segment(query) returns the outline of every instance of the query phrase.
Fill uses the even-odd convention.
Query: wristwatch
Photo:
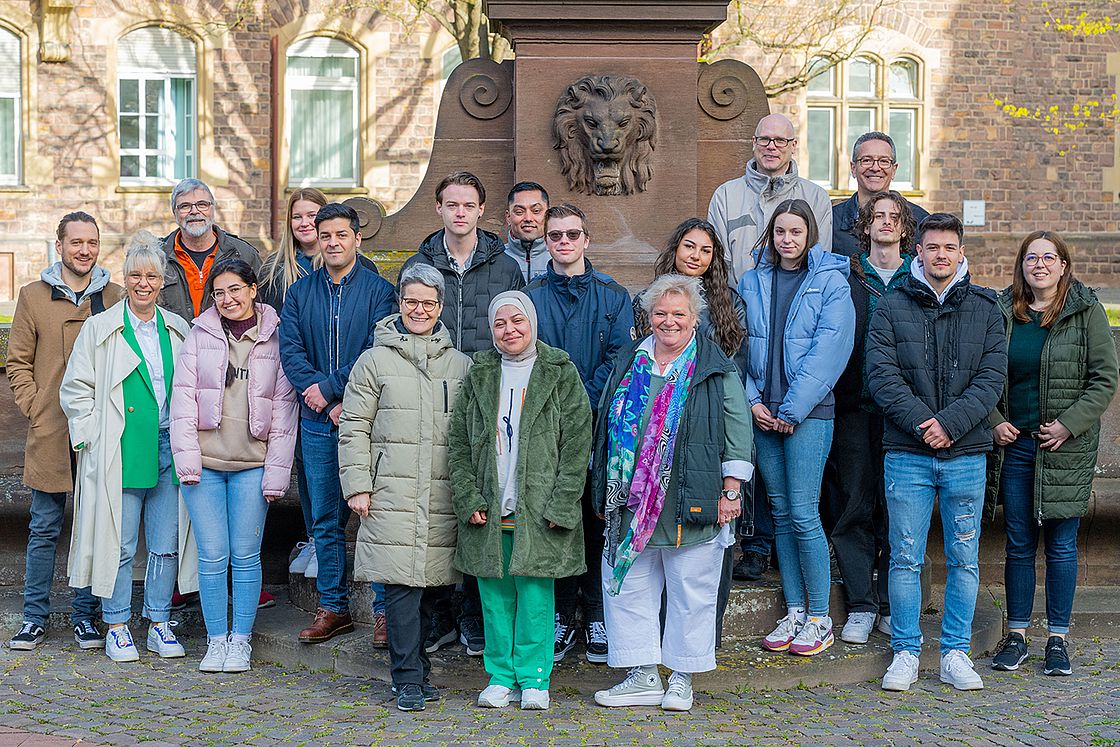
[[[722,489],[719,496],[733,502],[740,500],[741,494],[739,490],[735,489]]]

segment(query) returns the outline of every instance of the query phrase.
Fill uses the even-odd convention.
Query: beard
[[[179,226],[187,235],[193,238],[200,238],[213,229],[213,221],[208,219],[200,221],[185,221]]]

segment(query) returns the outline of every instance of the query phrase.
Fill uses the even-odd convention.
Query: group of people
[[[172,595],[198,591],[209,642],[200,670],[236,673],[250,668],[252,624],[262,599],[260,550],[268,504],[286,492],[294,467],[308,541],[297,546],[290,570],[316,578],[319,609],[298,640],[311,645],[352,631],[345,531],[351,513],[360,517],[352,577],[374,587],[374,643],[387,646],[398,709],[413,712],[441,695],[430,681],[430,653],[458,638],[491,676],[479,706],[548,709],[551,671],[583,637],[587,660],[628,671],[617,685],[594,694],[599,705],[691,709],[693,674],[712,670],[731,578],[759,578],[775,547],[787,612],[761,643],[766,650],[811,657],[833,646],[830,546],[843,577],[847,606],[841,640],[865,644],[876,627],[890,636],[895,654],[883,689],[904,691],[916,680],[922,639],[920,577],[935,498],[940,507],[947,569],[939,677],[960,690],[984,686],[968,655],[977,592],[980,521],[1002,503],[1007,535],[1008,632],[992,666],[1012,670],[1026,660],[1039,533],[1047,556],[1047,674],[1071,673],[1065,642],[1076,584],[1078,519],[1087,509],[1101,418],[1117,386],[1117,361],[1103,307],[1073,275],[1069,247],[1054,232],[1033,232],[1020,246],[1010,287],[998,294],[970,283],[959,218],[926,212],[889,188],[897,165],[891,138],[875,131],[857,139],[851,161],[858,191],[833,207],[822,189],[796,175],[794,126],[780,114],[761,119],[745,174],[715,190],[708,217],[683,220],[655,260],[652,284],[635,296],[590,262],[591,226],[578,206],[553,204],[538,182],[518,182],[507,197],[508,241],[479,227],[487,196],[477,176],[458,171],[439,182],[434,203],[443,227],[425,239],[392,286],[362,254],[359,216],[312,188],[291,194],[282,240],[263,264],[252,246],[215,225],[215,198],[205,183],[187,178],[171,192],[177,229],[163,239],[141,231],[127,246],[122,290],[97,263],[100,237],[93,216],[71,212],[58,225],[57,262],[20,293],[10,337],[8,373],[18,406],[31,421],[25,479],[32,492],[24,620],[10,647],[33,650],[45,637],[50,583],[68,490],[76,495],[69,568],[75,641],[121,662],[139,658],[130,630],[133,564],[142,515],[148,554],[143,596],[148,650],[166,658],[186,655],[169,624]]]

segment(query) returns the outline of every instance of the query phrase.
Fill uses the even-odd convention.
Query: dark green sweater
[[[1008,348],[1007,415],[1013,426],[1025,434],[1036,431],[1041,424],[1039,401],[1039,382],[1042,352],[1049,330],[1041,326],[1041,313],[1029,310],[1030,322],[1023,322],[1013,319]]]

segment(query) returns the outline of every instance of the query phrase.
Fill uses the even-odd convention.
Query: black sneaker
[[[556,612],[555,620],[554,663],[561,662],[573,647],[575,643],[577,629],[573,617]]]
[[[441,696],[441,691],[426,680],[420,686],[425,702],[431,702],[440,700]],[[391,684],[391,691],[393,695],[399,695],[399,687],[395,684]]]
[[[425,709],[425,699],[420,685],[410,683],[402,685],[399,689],[396,706],[399,711],[420,711]]]
[[[485,640],[483,624],[481,618],[473,616],[464,616],[459,621],[460,635],[458,640],[465,646],[467,654],[471,656],[482,656],[485,648]]]
[[[10,640],[9,647],[12,650],[34,650],[44,640],[46,632],[42,626],[32,622],[24,621],[18,633]]]
[[[1065,639],[1059,636],[1050,636],[1047,642],[1045,653],[1044,674],[1051,676],[1067,676],[1072,674],[1072,666],[1069,658]]]
[[[1028,648],[1024,636],[1016,632],[1010,632],[998,646],[991,665],[992,669],[1004,671],[1015,671],[1028,658]]]
[[[758,581],[769,568],[769,560],[768,556],[752,551],[747,551],[735,564],[732,571],[733,579],[743,581]]]
[[[432,615],[432,626],[431,631],[425,643],[425,652],[432,653],[443,647],[452,643],[456,640],[457,631],[453,620],[449,614],[437,612]]]
[[[608,648],[608,642],[604,621],[592,621],[585,627],[586,652],[585,656],[589,663],[602,664],[607,662]]]
[[[104,645],[104,636],[101,634],[90,620],[82,620],[75,624],[73,629],[74,633],[74,638],[80,649],[86,650],[95,649],[101,649]]]

